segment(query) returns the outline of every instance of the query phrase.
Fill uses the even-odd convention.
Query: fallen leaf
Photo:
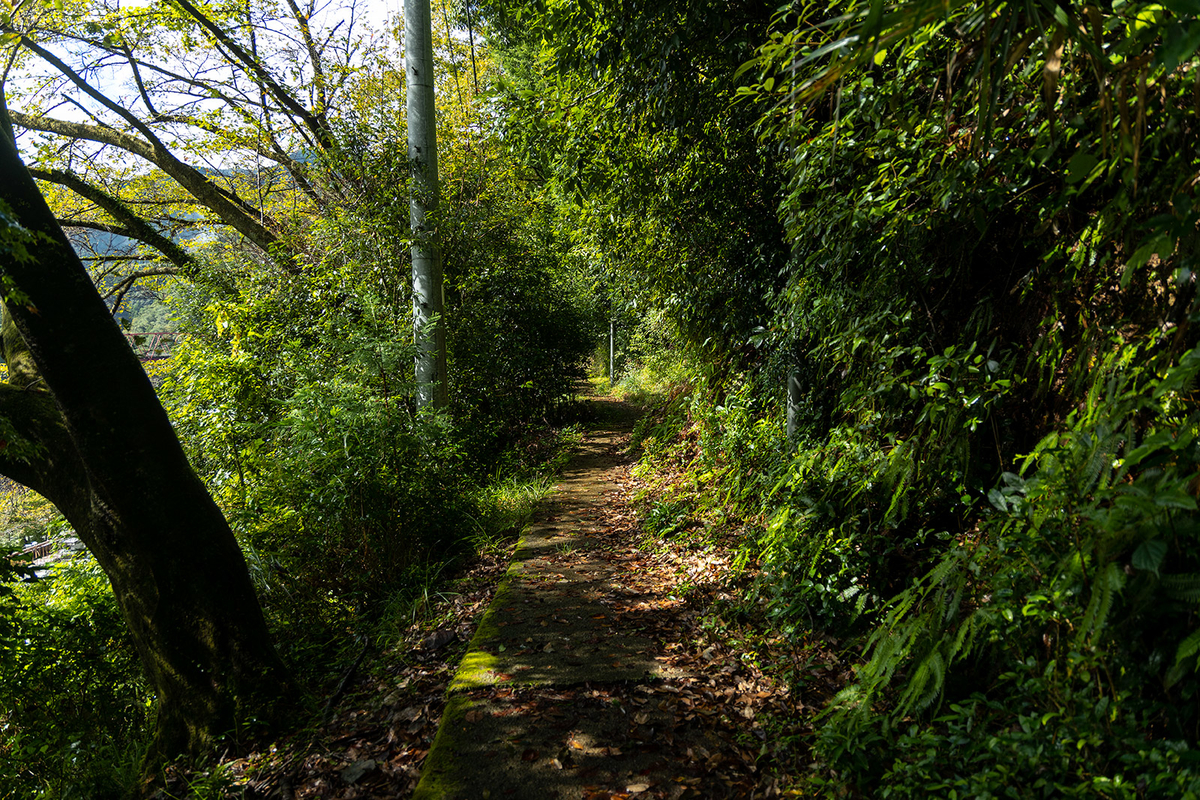
[[[441,648],[454,641],[457,637],[456,633],[452,630],[446,629],[441,629],[423,639],[421,643],[421,649],[428,651],[433,651]]]
[[[377,768],[376,762],[372,759],[361,759],[348,766],[340,771],[340,775],[343,781],[347,784],[352,785]]]

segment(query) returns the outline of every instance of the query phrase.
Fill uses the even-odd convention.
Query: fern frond
[[[932,680],[928,683],[928,689],[918,702],[915,710],[923,710],[931,705],[941,694],[945,683],[946,661],[940,652],[934,651],[930,656],[928,660],[930,676]]]
[[[1058,447],[1060,442],[1060,433],[1056,431],[1050,433],[1037,443],[1030,453],[1024,456],[1020,473],[1023,476],[1028,468],[1038,462],[1041,457],[1050,451]]]
[[[960,626],[949,650],[948,657],[951,663],[958,658],[960,653],[968,654],[972,651],[976,634],[979,628],[979,612],[975,611],[968,615]]]
[[[1200,602],[1200,573],[1181,573],[1163,576],[1161,585],[1165,594],[1172,599],[1188,602]]]
[[[1124,572],[1116,562],[1110,562],[1094,576],[1091,595],[1084,617],[1077,636],[1077,644],[1082,645],[1090,635],[1101,630],[1105,624],[1117,593],[1123,588],[1125,580]]]
[[[1177,649],[1175,663],[1176,667],[1182,666],[1184,662],[1196,656],[1200,651],[1200,628],[1192,633],[1180,643]]]

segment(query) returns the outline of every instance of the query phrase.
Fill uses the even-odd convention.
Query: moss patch
[[[514,578],[515,561],[510,567],[497,589],[492,601],[474,634],[467,651],[448,689],[450,694],[490,684],[488,676],[494,672],[498,659],[494,653],[489,652],[486,648],[489,641],[494,641],[500,636],[500,628],[497,623],[504,607],[512,602],[512,585]],[[518,553],[524,545],[526,537],[522,536],[518,544]]]
[[[457,762],[460,736],[465,729],[465,715],[472,705],[470,698],[462,694],[451,696],[443,712],[442,721],[422,769],[421,778],[412,795],[413,800],[441,800],[457,795],[462,789],[462,771]]]

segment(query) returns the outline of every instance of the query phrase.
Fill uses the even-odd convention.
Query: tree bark
[[[0,266],[12,290],[3,300],[12,321],[4,329],[5,351],[19,364],[26,349],[40,377],[23,387],[0,385],[0,415],[25,441],[0,445],[0,472],[46,496],[59,508],[106,572],[159,703],[153,757],[208,750],[214,740],[252,719],[271,725],[288,712],[294,685],[273,647],[242,554],[227,523],[188,462],[149,381],[19,157],[0,104],[0,194],[18,223],[34,235],[24,259],[10,251],[0,256]]]

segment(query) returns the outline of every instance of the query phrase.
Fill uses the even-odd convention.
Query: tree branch
[[[302,173],[294,159],[284,152],[267,125],[269,147],[245,142],[240,143],[241,147],[273,162],[285,169],[301,190],[315,202],[319,204],[322,199],[306,176]],[[229,132],[203,119],[181,114],[157,116],[157,121],[188,125],[215,135],[225,135]]]
[[[149,113],[157,119],[160,115],[151,99],[143,81],[137,61],[134,57],[132,49],[125,45],[124,50],[128,62],[137,88],[140,96]]]
[[[92,86],[77,72],[56,56],[26,36],[22,36],[20,41],[21,45],[55,68],[83,92],[109,110],[123,119],[132,127],[144,136],[155,150],[166,151],[166,147],[152,130],[133,113],[116,103]]]
[[[142,278],[177,274],[178,270],[173,267],[160,267],[138,271],[127,276],[102,295],[105,300],[116,294],[116,298],[111,307],[111,313],[116,314],[128,292],[135,286],[136,282]]]
[[[322,56],[312,36],[308,21],[308,17],[301,12],[294,0],[286,0],[287,5],[299,27],[303,42],[309,54],[311,61],[314,75],[313,82],[317,92],[318,115],[322,118],[322,122],[327,125],[324,116],[328,102],[327,84],[322,65]]]
[[[219,218],[239,232],[264,252],[272,255],[281,241],[267,226],[258,222],[259,211],[215,184],[203,173],[181,161],[162,146],[154,146],[136,137],[107,126],[89,125],[42,116],[30,115],[10,110],[12,121],[25,128],[51,133],[73,139],[79,139],[112,145],[142,158],[158,166],[201,204],[213,211]]]
[[[270,91],[271,96],[292,114],[302,120],[317,138],[321,146],[327,150],[335,147],[336,142],[322,113],[315,114],[306,108],[282,86],[275,79],[259,60],[254,58],[222,29],[187,0],[172,0],[177,5],[197,22],[248,71],[264,84]]]
[[[160,252],[178,268],[186,273],[194,273],[196,266],[195,258],[178,244],[158,231],[146,220],[134,213],[120,199],[85,181],[75,174],[62,170],[52,170],[33,168],[28,171],[36,179],[60,185],[67,188],[101,208],[128,231],[127,235],[144,243]]]

